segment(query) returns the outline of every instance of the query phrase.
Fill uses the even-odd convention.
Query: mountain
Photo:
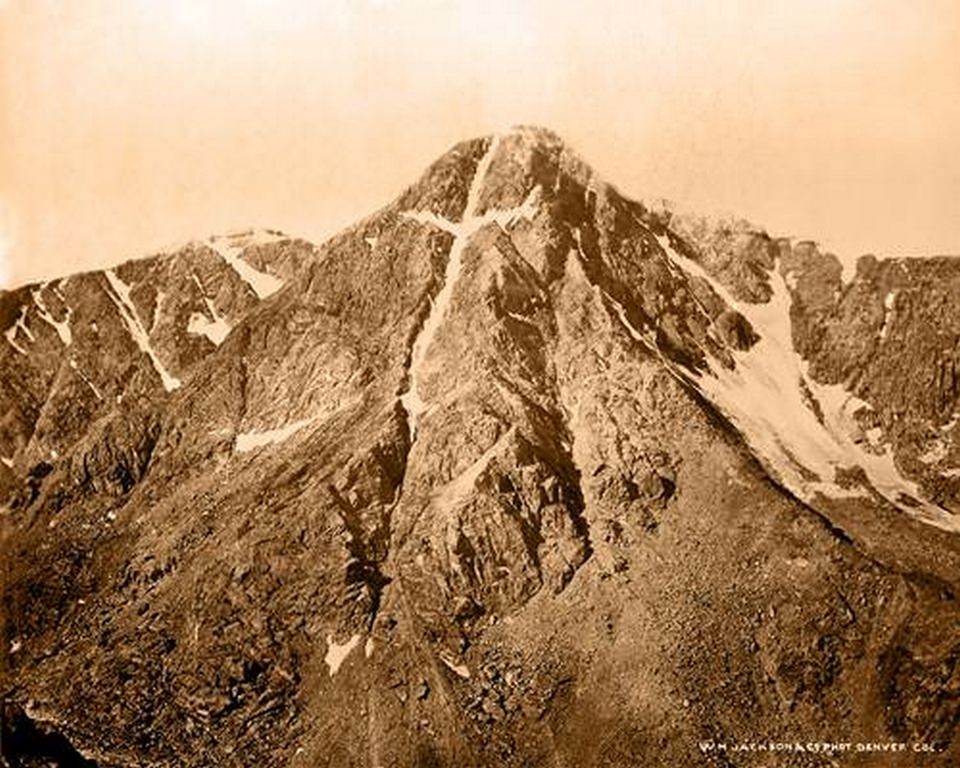
[[[393,202],[319,247],[272,230],[214,238],[109,269],[0,293],[0,487],[3,553],[3,757],[10,766],[739,766],[772,765],[770,752],[734,751],[737,744],[777,750],[792,765],[948,766],[960,763],[960,258],[860,260],[852,277],[812,243],[774,238],[743,221],[712,221],[624,198],[548,130],[520,128],[455,145]]]

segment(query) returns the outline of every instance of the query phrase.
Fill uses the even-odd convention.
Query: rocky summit
[[[960,757],[960,258],[860,259],[853,274],[813,243],[773,237],[744,221],[706,219],[625,198],[548,130],[521,128],[455,145],[394,201],[319,247],[275,231],[248,231],[205,240],[107,269],[0,292],[1,758],[7,766],[573,767],[696,766],[957,766]]]

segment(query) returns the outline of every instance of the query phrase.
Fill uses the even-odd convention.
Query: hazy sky
[[[276,227],[319,240],[389,200],[455,141],[516,123],[545,124],[562,134],[602,175],[636,198],[669,197],[708,211],[733,211],[768,227],[771,232],[819,239],[842,255],[960,253],[960,5],[954,0],[627,1],[365,0],[0,0],[0,286],[117,262],[175,242],[248,225]]]

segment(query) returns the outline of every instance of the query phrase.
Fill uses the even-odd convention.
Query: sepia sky
[[[960,253],[960,6],[953,0],[656,1],[457,0],[0,0],[0,287],[114,263],[187,239],[251,225],[277,227],[318,241],[390,200],[434,158],[458,140],[518,123],[544,124],[562,134],[604,177],[635,198],[667,197],[709,212],[735,212],[782,234],[818,239],[841,255]]]

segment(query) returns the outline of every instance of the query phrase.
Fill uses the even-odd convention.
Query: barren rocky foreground
[[[860,259],[853,275],[812,243],[776,238],[742,221],[710,221],[624,198],[548,130],[522,128],[454,146],[395,201],[319,247],[274,230],[233,233],[118,266],[0,293],[0,533],[2,544],[2,758],[8,766],[612,767],[643,766],[955,766],[960,754],[960,258]],[[772,742],[905,743],[904,752],[704,752],[700,743]]]

